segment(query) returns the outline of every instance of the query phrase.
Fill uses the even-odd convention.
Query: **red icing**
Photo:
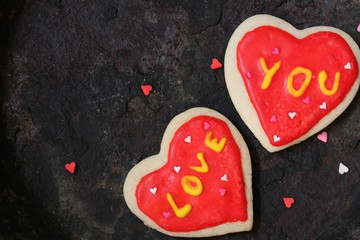
[[[239,43],[237,49],[237,64],[252,103],[271,144],[275,146],[281,146],[293,141],[306,133],[327,114],[343,101],[358,76],[358,65],[352,50],[341,36],[332,32],[317,32],[302,39],[298,39],[283,30],[269,26],[263,26],[246,33]],[[294,97],[287,90],[287,80],[290,72],[295,68],[300,66],[309,69],[312,73],[312,80],[302,96]],[[335,73],[340,72],[340,82],[338,91],[333,96],[327,96],[321,92],[318,81],[318,75],[321,70],[325,70],[328,76],[326,86],[329,90],[333,85]],[[269,69],[278,61],[281,60],[281,67],[273,77],[272,81],[267,89],[262,91],[261,87],[265,74],[259,62],[260,57],[264,58]],[[294,89],[299,89],[304,79],[303,73],[294,77]],[[288,116],[288,112],[296,112],[296,116],[292,119]],[[318,108],[326,101],[327,110]],[[280,141],[274,142],[273,135],[280,136]],[[349,61],[352,69],[343,68]],[[279,54],[272,54],[275,48],[279,49]],[[270,121],[271,117],[276,115],[277,121]],[[251,73],[251,78],[246,77]]]
[[[141,210],[161,227],[168,231],[179,232],[194,231],[214,226],[228,222],[245,221],[248,219],[247,212],[247,203],[245,195],[244,183],[242,170],[240,149],[235,142],[230,130],[225,122],[216,118],[205,116],[199,116],[193,118],[181,126],[176,132],[169,146],[168,161],[163,167],[143,177],[138,184],[136,191],[136,196],[138,205]],[[181,178],[187,175],[194,175],[201,179],[203,186],[203,192],[198,196],[191,196],[184,192],[180,182]],[[218,137],[218,141],[224,137],[228,139],[222,152],[218,153],[206,147],[204,143],[205,136],[208,131],[212,131],[212,138]],[[182,218],[177,217],[166,198],[166,193],[171,193],[178,207],[182,207],[188,203],[192,205],[192,209],[186,217]],[[189,166],[199,166],[201,165],[196,156],[198,152],[203,152],[207,163],[209,167],[209,171],[205,173],[199,173],[189,168]],[[158,188],[155,196],[148,190],[154,187]],[[177,174],[174,170],[174,166],[181,166],[181,170]],[[219,194],[219,189],[226,189],[226,194],[223,195]],[[187,136],[191,136],[191,144],[184,141]],[[208,130],[204,130],[204,122],[211,126]],[[225,173],[228,177],[228,181],[221,180]],[[166,217],[163,213],[171,213]]]

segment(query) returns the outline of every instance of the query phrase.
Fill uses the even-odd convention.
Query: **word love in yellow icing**
[[[287,88],[290,94],[295,97],[299,97],[303,95],[310,83],[312,78],[312,71],[306,68],[298,66],[293,69],[290,73],[287,80]],[[264,58],[260,58],[260,63],[261,67],[265,73],[265,76],[261,85],[261,89],[265,90],[269,87],[274,76],[281,67],[281,61],[278,61],[269,69]],[[339,87],[340,76],[340,72],[336,72],[335,76],[335,80],[331,89],[329,89],[324,85],[328,77],[326,71],[322,70],[318,75],[318,81],[320,89],[322,93],[329,96],[334,95],[337,91]],[[299,89],[295,89],[293,84],[295,75],[303,74],[305,75],[305,79]]]
[[[200,196],[203,190],[203,184],[200,178],[196,176],[192,175],[187,175],[182,177],[181,182],[182,187],[184,192],[192,196]],[[166,198],[174,212],[177,217],[182,218],[186,217],[190,212],[192,208],[192,204],[188,203],[181,207],[178,207],[171,193],[167,193]],[[222,153],[221,152],[225,146],[226,142],[226,138],[222,138],[219,143],[217,138],[211,139],[212,133],[210,130],[205,137],[204,143],[206,147],[218,153]],[[209,171],[209,167],[207,163],[203,152],[200,152],[196,155],[201,165],[199,166],[189,166],[189,168],[199,173],[206,173]]]

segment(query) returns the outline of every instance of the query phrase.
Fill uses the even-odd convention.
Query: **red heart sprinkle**
[[[151,90],[152,92],[152,86],[150,85],[142,85],[141,88],[144,94],[144,95],[148,96],[150,93]]]
[[[222,64],[220,63],[218,59],[214,58],[212,61],[211,68],[212,69],[214,70],[222,68]]]
[[[75,162],[71,162],[71,163],[65,165],[65,169],[71,173],[72,174],[74,174],[76,166],[76,163]]]
[[[294,198],[292,198],[284,197],[283,200],[285,204],[285,205],[287,208],[291,208],[293,203],[295,202]]]

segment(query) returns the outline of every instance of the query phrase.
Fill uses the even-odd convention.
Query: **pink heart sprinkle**
[[[252,77],[250,73],[251,72],[246,72],[246,77],[249,79],[253,78]]]
[[[327,132],[323,131],[325,132],[321,132],[323,133],[317,135],[317,138],[321,141],[326,143],[328,139],[327,140],[328,135],[327,137]]]
[[[220,196],[224,196],[226,192],[226,189],[222,188],[221,188],[217,191],[219,191]]]
[[[206,130],[210,129],[212,125],[207,122],[204,122],[204,130]]]
[[[360,22],[357,28],[357,31],[360,32]]]
[[[279,55],[280,53],[278,48],[274,48],[274,50],[272,52],[273,55]]]
[[[302,99],[302,102],[305,104],[309,104],[310,102],[310,98],[308,95],[306,98]]]
[[[170,212],[168,211],[164,211],[163,214],[165,218],[169,218],[170,216]]]
[[[273,115],[272,115],[270,119],[270,122],[275,123],[278,121],[277,116]]]

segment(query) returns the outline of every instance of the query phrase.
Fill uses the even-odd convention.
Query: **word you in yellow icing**
[[[298,66],[293,69],[289,74],[287,81],[287,89],[291,95],[295,97],[299,97],[303,95],[305,91],[308,87],[311,81],[312,77],[312,71],[306,68]],[[265,74],[263,81],[261,85],[261,89],[264,90],[268,88],[272,82],[273,76],[277,73],[280,68],[282,63],[281,60],[277,61],[273,66],[269,68],[266,63],[265,58],[261,57],[259,62],[261,67]],[[338,91],[340,79],[340,72],[336,72],[335,76],[335,80],[331,89],[328,89],[325,85],[326,81],[328,78],[326,71],[322,70],[318,75],[318,82],[320,89],[322,93],[328,96],[334,95]],[[303,74],[305,75],[305,79],[299,89],[295,89],[293,83],[295,75]]]

